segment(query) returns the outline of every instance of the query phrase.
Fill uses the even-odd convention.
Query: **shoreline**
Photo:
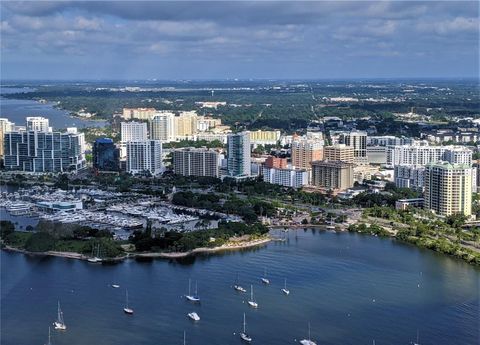
[[[142,258],[159,258],[170,259],[183,258],[198,254],[209,253],[213,253],[231,250],[240,250],[264,245],[275,239],[270,236],[267,237],[232,245],[221,245],[223,246],[209,248],[205,247],[196,248],[187,252],[162,252],[132,253],[126,253],[126,255],[110,258],[103,259],[102,262],[110,263],[113,262],[119,262],[127,259]],[[7,251],[19,253],[26,255],[39,256],[49,256],[86,261],[88,260],[89,256],[75,252],[61,252],[57,251],[37,252],[31,252],[26,250],[6,245],[0,249]]]

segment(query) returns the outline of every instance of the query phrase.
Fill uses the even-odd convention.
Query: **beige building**
[[[354,182],[353,175],[353,164],[340,161],[328,161],[324,160],[322,161],[318,161],[312,162],[312,185],[326,189],[337,190],[344,190],[353,187]]]
[[[192,139],[197,133],[197,116],[196,112],[192,111],[193,112],[181,112],[179,116],[175,116],[174,119],[175,138],[178,140]]]
[[[447,216],[460,213],[470,217],[472,213],[472,169],[469,165],[459,164],[453,164],[446,162],[439,162],[426,165],[424,181],[425,187],[425,208],[430,210],[440,216]]]
[[[155,108],[123,108],[123,118],[126,120],[131,120],[135,119],[144,120],[150,120],[156,115],[157,111]]]
[[[292,160],[292,164],[295,168],[306,169],[311,169],[312,167],[311,163],[314,161],[323,160],[323,141],[316,140],[310,139],[301,139],[299,140],[294,140],[292,143],[291,154]]]
[[[262,145],[274,145],[279,141],[281,133],[280,131],[266,131],[259,130],[255,131],[250,131],[250,140],[251,144]]]
[[[348,146],[344,144],[336,144],[336,145],[324,147],[324,154],[323,158],[326,160],[343,161],[349,163],[353,163],[354,161],[354,148],[350,146]]]

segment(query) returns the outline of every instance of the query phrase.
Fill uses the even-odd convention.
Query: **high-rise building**
[[[353,164],[340,161],[328,161],[325,160],[321,161],[312,162],[312,184],[325,189],[340,190],[344,190],[353,187],[354,179]]]
[[[5,134],[14,130],[14,123],[10,122],[8,119],[4,118],[0,118],[0,159],[3,159],[4,153],[4,136]]]
[[[407,165],[396,165],[394,168],[394,177],[395,185],[400,188],[406,188],[419,190],[423,190],[424,184],[425,166]]]
[[[323,160],[343,161],[349,163],[354,163],[354,148],[350,146],[343,144],[337,144],[330,146],[325,146],[324,149]]]
[[[162,158],[162,143],[158,140],[146,140],[142,141],[128,141],[126,144],[127,157],[126,164],[126,171],[133,174],[143,174],[148,172],[152,175],[157,175],[161,173],[163,169]]]
[[[108,138],[99,138],[94,142],[93,149],[93,166],[96,170],[103,171],[118,171],[120,167],[119,156],[120,155],[119,150],[114,143],[112,139]]]
[[[197,132],[197,115],[195,111],[189,111],[191,112],[183,111],[179,115],[174,117],[175,138],[177,140],[188,140],[193,139]]]
[[[270,156],[269,156],[264,163],[265,167],[269,168],[286,169],[287,167],[287,159],[285,158],[281,158]]]
[[[368,163],[367,158],[367,133],[363,131],[351,131],[349,132],[344,132],[340,134],[339,138],[339,142],[342,144],[353,147],[354,151],[354,163],[359,164],[364,164]]]
[[[401,145],[399,146],[389,146],[387,150],[387,165],[393,167],[397,165],[424,165],[441,161],[447,161],[453,164],[463,164],[472,165],[472,150],[466,147],[460,146],[449,146],[407,145]]]
[[[152,119],[150,122],[150,139],[155,140],[160,140],[163,142],[170,142],[175,140],[175,133],[174,122],[175,114],[171,112],[158,112]]]
[[[472,169],[469,165],[461,164],[453,164],[446,162],[439,162],[427,165],[425,172],[425,190],[424,194],[425,202],[425,208],[430,210],[441,216],[448,216],[454,214],[462,214],[466,216],[471,216],[472,212]]]
[[[121,122],[121,142],[125,143],[129,141],[144,141],[148,139],[147,122]]]
[[[323,140],[309,139],[299,139],[292,142],[291,150],[292,164],[295,168],[308,169],[308,170],[312,168],[311,164],[313,161],[322,160],[323,158]]]
[[[53,130],[49,127],[49,119],[42,117],[27,117],[26,120],[26,129],[27,131],[31,131],[48,132]]]
[[[234,177],[247,176],[251,176],[251,152],[249,132],[247,131],[234,134],[229,134],[227,137],[227,165],[228,175]]]
[[[155,115],[157,111],[155,108],[123,108],[123,118],[126,120],[138,119],[141,120],[148,120],[152,119]]]
[[[14,131],[4,134],[4,159],[5,169],[10,170],[16,170],[32,172],[66,172],[79,170],[85,167],[85,142],[83,133],[76,133],[71,128],[69,132],[19,131]]]
[[[276,184],[288,187],[296,188],[300,188],[308,184],[308,171],[304,169],[273,168],[267,167],[265,164],[262,168],[263,181],[273,184]]]
[[[201,148],[183,148],[181,149],[177,149],[172,152],[172,163],[175,174],[186,176],[200,176],[219,177],[219,155],[217,151]]]

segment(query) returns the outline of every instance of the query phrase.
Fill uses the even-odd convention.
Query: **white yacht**
[[[308,325],[308,339],[304,339],[300,341],[300,344],[305,345],[318,345],[312,340],[311,339],[310,322]]]
[[[186,299],[192,302],[200,302],[200,298],[198,296],[198,286],[196,281],[195,293],[193,296],[191,293],[191,279],[189,279],[189,283],[188,294],[186,295],[185,296]]]
[[[112,284],[111,287],[114,288],[118,288],[121,286],[117,284]]]
[[[270,284],[270,282],[268,278],[267,280],[266,269],[265,267],[264,271],[264,275],[261,279],[261,281],[265,284]]]
[[[57,319],[53,324],[57,330],[66,330],[67,328],[64,322],[63,313],[61,310],[60,303],[58,300],[57,318]]]
[[[284,288],[282,288],[282,292],[286,295],[289,295],[290,291],[287,289],[286,282],[287,281],[285,278],[284,283]]]
[[[253,340],[252,339],[246,332],[246,325],[245,312],[243,315],[243,332],[240,333],[240,338],[244,341],[249,343]]]
[[[190,312],[192,313],[188,313],[188,317],[194,321],[199,321],[200,319],[199,315],[195,312]]]
[[[254,296],[253,289],[253,285],[251,285],[251,296],[249,301],[248,302],[249,305],[253,308],[258,308],[258,303],[255,301]]]
[[[134,313],[133,309],[129,307],[128,293],[128,289],[126,289],[126,299],[125,308],[124,306],[123,311],[127,314],[132,315]]]
[[[95,248],[96,247],[92,247],[92,252],[91,257],[87,259],[88,262],[93,263],[101,263],[103,259],[99,258],[99,254],[100,244],[98,244],[96,248],[96,254],[94,254]]]

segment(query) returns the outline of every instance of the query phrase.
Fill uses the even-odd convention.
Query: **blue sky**
[[[101,1],[1,1],[1,79],[146,79],[289,78],[360,78],[479,77],[479,3],[458,1],[341,1],[279,2],[263,1],[206,2],[128,1],[105,2]]]

